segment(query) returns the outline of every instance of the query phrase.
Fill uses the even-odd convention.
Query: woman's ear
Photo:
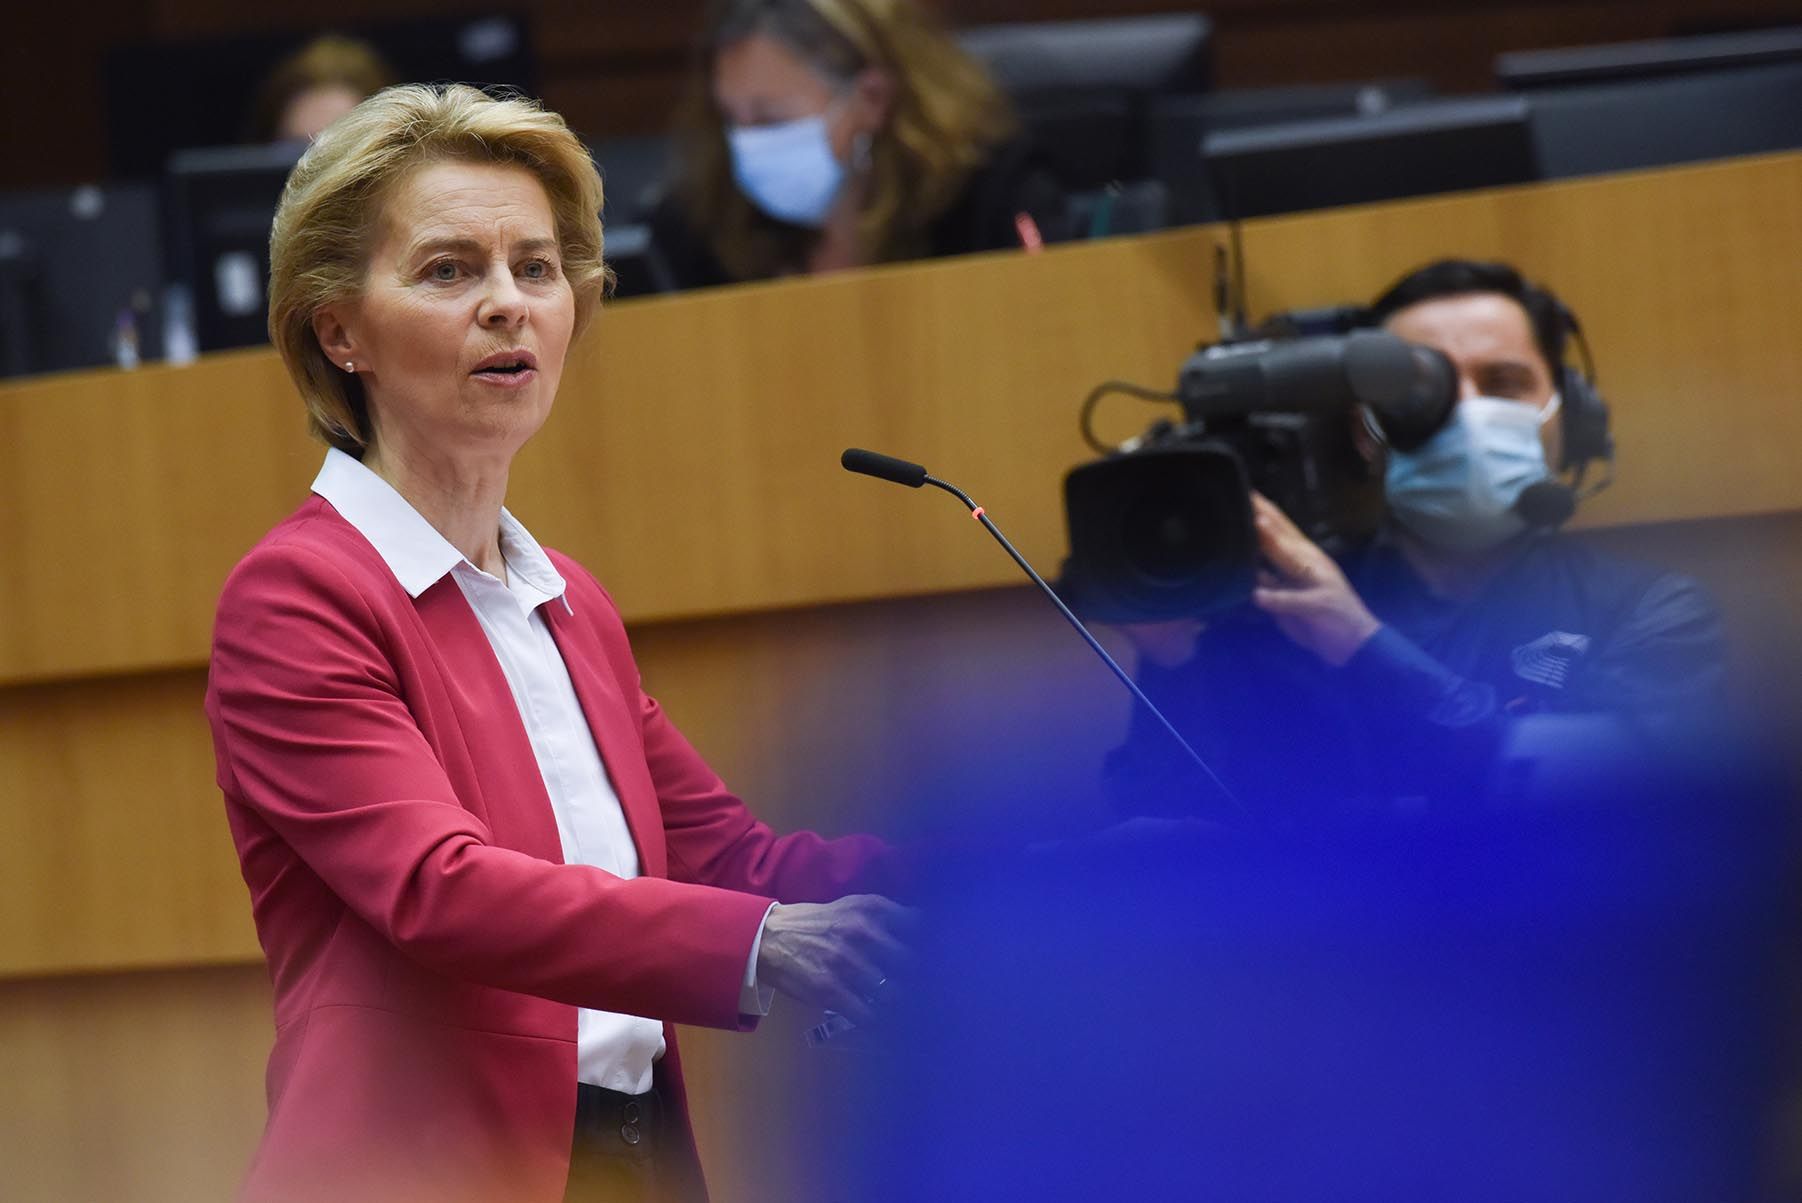
[[[348,361],[354,362],[358,357],[356,343],[336,306],[326,306],[317,311],[312,317],[312,324],[317,340],[328,358],[341,365]]]
[[[887,126],[893,111],[897,89],[894,74],[885,68],[873,66],[862,69],[855,78],[852,87],[853,105],[857,115],[856,130],[874,135]]]

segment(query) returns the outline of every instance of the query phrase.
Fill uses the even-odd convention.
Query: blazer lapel
[[[470,758],[463,781],[441,748],[440,755],[460,793],[485,822],[498,844],[558,863],[563,862],[562,847],[550,798],[511,689],[478,618],[456,582],[448,574],[417,597],[416,606],[442,666],[456,714],[456,726]]]
[[[647,876],[668,877],[661,809],[646,764],[636,704],[626,698],[603,652],[559,600],[541,607],[572,681],[616,793],[639,854],[641,872]]]

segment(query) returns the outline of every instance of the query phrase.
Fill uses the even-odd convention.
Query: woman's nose
[[[514,325],[524,321],[527,315],[527,307],[525,295],[512,275],[511,270],[490,273],[479,317],[482,324],[499,327]]]

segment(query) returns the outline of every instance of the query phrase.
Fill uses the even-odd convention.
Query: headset
[[[1610,425],[1610,409],[1597,386],[1593,355],[1576,316],[1566,305],[1548,290],[1529,284],[1527,288],[1540,294],[1549,301],[1561,327],[1560,350],[1568,343],[1576,345],[1581,369],[1564,360],[1557,367],[1557,380],[1562,403],[1563,469],[1575,471],[1575,484],[1580,496],[1592,495],[1611,482],[1615,447]],[[1599,460],[1606,466],[1607,475],[1590,490],[1582,492],[1582,482],[1590,463]]]

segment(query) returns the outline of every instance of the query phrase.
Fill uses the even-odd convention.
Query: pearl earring
[[[346,360],[344,365],[346,372],[355,372],[354,361]]]

